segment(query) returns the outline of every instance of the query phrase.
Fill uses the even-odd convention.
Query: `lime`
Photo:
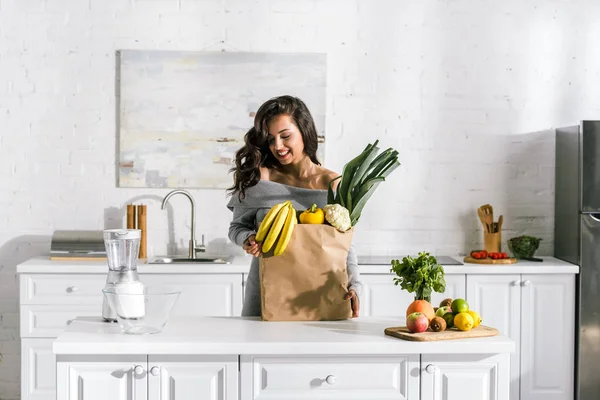
[[[469,310],[469,306],[465,299],[458,298],[452,301],[451,307],[452,311],[455,315],[462,312],[468,312]]]
[[[448,312],[443,315],[444,320],[446,321],[447,329],[452,328],[454,325],[454,315],[452,312]]]
[[[481,317],[480,316],[477,312],[470,310],[468,312],[472,317],[474,322],[473,327],[473,328],[477,328],[480,324],[482,321]]]
[[[454,318],[454,324],[459,330],[464,331],[468,331],[472,329],[474,324],[473,317],[467,312],[462,312],[457,314],[456,314]]]

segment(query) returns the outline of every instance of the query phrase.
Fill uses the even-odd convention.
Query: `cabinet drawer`
[[[54,274],[50,275],[38,274],[33,274],[29,275],[21,275],[20,287],[21,293],[21,304],[84,304],[97,305],[101,306],[102,302],[102,288],[104,288],[106,279],[106,274]]]
[[[20,329],[21,333],[21,337],[56,338],[63,332],[73,319],[79,316],[101,316],[101,304],[96,305],[55,305],[51,306],[33,305],[25,305],[21,307],[21,324]]]
[[[336,398],[353,399],[396,399],[419,398],[419,355],[408,355],[406,356],[380,357],[364,356],[333,356],[329,357],[307,356],[274,357],[266,356],[241,356],[242,381],[242,400],[283,399],[326,399]]]

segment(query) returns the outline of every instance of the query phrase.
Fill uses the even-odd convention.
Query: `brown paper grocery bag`
[[[348,287],[347,258],[353,234],[353,229],[343,233],[328,225],[297,224],[294,229],[288,246],[280,256],[273,256],[268,253],[260,257],[261,318],[266,321],[298,321],[321,320],[338,320],[350,318],[352,314],[350,300],[343,300]]]

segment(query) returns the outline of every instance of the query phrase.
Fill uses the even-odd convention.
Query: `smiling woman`
[[[253,127],[245,134],[245,144],[236,154],[234,173],[234,185],[228,190],[232,196],[228,206],[234,213],[229,232],[230,239],[244,249],[249,254],[255,257],[252,262],[246,287],[243,315],[261,315],[260,298],[259,265],[258,258],[262,253],[261,243],[255,240],[257,228],[267,212],[275,203],[290,200],[296,210],[303,210],[309,208],[314,204],[321,208],[326,205],[328,185],[340,175],[323,167],[316,156],[318,145],[317,131],[312,115],[303,101],[293,96],[280,96],[267,101],[257,111]],[[352,246],[346,260],[349,283],[345,298],[351,302],[353,315],[358,317],[359,305],[360,285],[357,259]],[[334,189],[338,181],[334,181],[332,185]]]

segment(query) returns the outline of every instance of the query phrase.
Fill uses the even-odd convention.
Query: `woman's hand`
[[[352,288],[351,290],[347,292],[344,296],[344,299],[347,300],[349,299],[351,301],[352,317],[353,318],[359,317],[360,303],[359,299],[356,293]]]
[[[255,257],[259,256],[262,250],[262,243],[259,243],[255,241],[255,235],[250,235],[243,244],[242,247],[246,252],[246,253],[251,255]]]

